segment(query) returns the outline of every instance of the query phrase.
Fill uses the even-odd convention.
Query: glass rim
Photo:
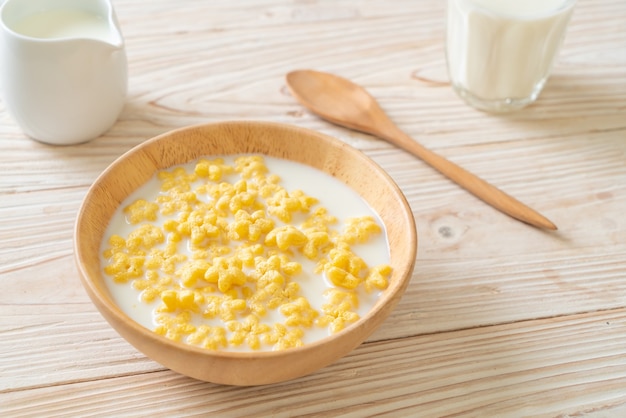
[[[537,13],[526,13],[520,14],[510,13],[494,10],[482,4],[480,0],[449,0],[449,2],[459,3],[460,2],[464,2],[470,4],[477,9],[486,14],[505,18],[513,20],[525,20],[545,18],[563,13],[573,8],[577,0],[565,0],[556,8]]]

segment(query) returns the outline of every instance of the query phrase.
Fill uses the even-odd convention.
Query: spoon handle
[[[386,139],[408,152],[421,159],[453,181],[493,207],[514,218],[537,227],[553,230],[557,229],[556,225],[536,211],[482,179],[443,157],[424,147],[399,129],[395,127],[390,134],[384,134]]]

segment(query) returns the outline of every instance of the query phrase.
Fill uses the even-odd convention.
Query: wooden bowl
[[[109,166],[97,179],[88,191],[78,215],[75,226],[75,259],[84,287],[95,305],[114,329],[141,352],[168,368],[193,378],[217,383],[235,385],[258,385],[283,381],[308,374],[330,364],[360,345],[388,316],[401,297],[411,277],[416,257],[417,235],[412,211],[401,191],[385,171],[359,151],[338,140],[314,131],[277,123],[239,121],[207,124],[178,129],[149,140],[126,153]],[[301,347],[280,351],[242,352],[212,351],[169,340],[140,325],[124,313],[114,302],[105,282],[99,255],[106,227],[113,214],[124,199],[161,169],[192,161],[204,156],[238,154],[242,153],[262,154],[291,160],[317,168],[339,179],[361,195],[380,216],[386,227],[390,249],[390,262],[393,272],[390,284],[370,311],[354,324],[333,335]]]

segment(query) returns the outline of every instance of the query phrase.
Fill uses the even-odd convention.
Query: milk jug
[[[66,145],[86,142],[101,135],[115,123],[123,108],[127,91],[127,61],[123,38],[110,0],[6,0],[0,9],[0,90],[3,103],[23,131],[29,136],[44,143]]]

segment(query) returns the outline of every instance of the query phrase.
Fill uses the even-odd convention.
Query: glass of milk
[[[576,0],[448,0],[446,55],[450,80],[455,91],[469,104],[481,110],[492,112],[504,112],[521,108],[535,101],[543,88],[564,36]]]

